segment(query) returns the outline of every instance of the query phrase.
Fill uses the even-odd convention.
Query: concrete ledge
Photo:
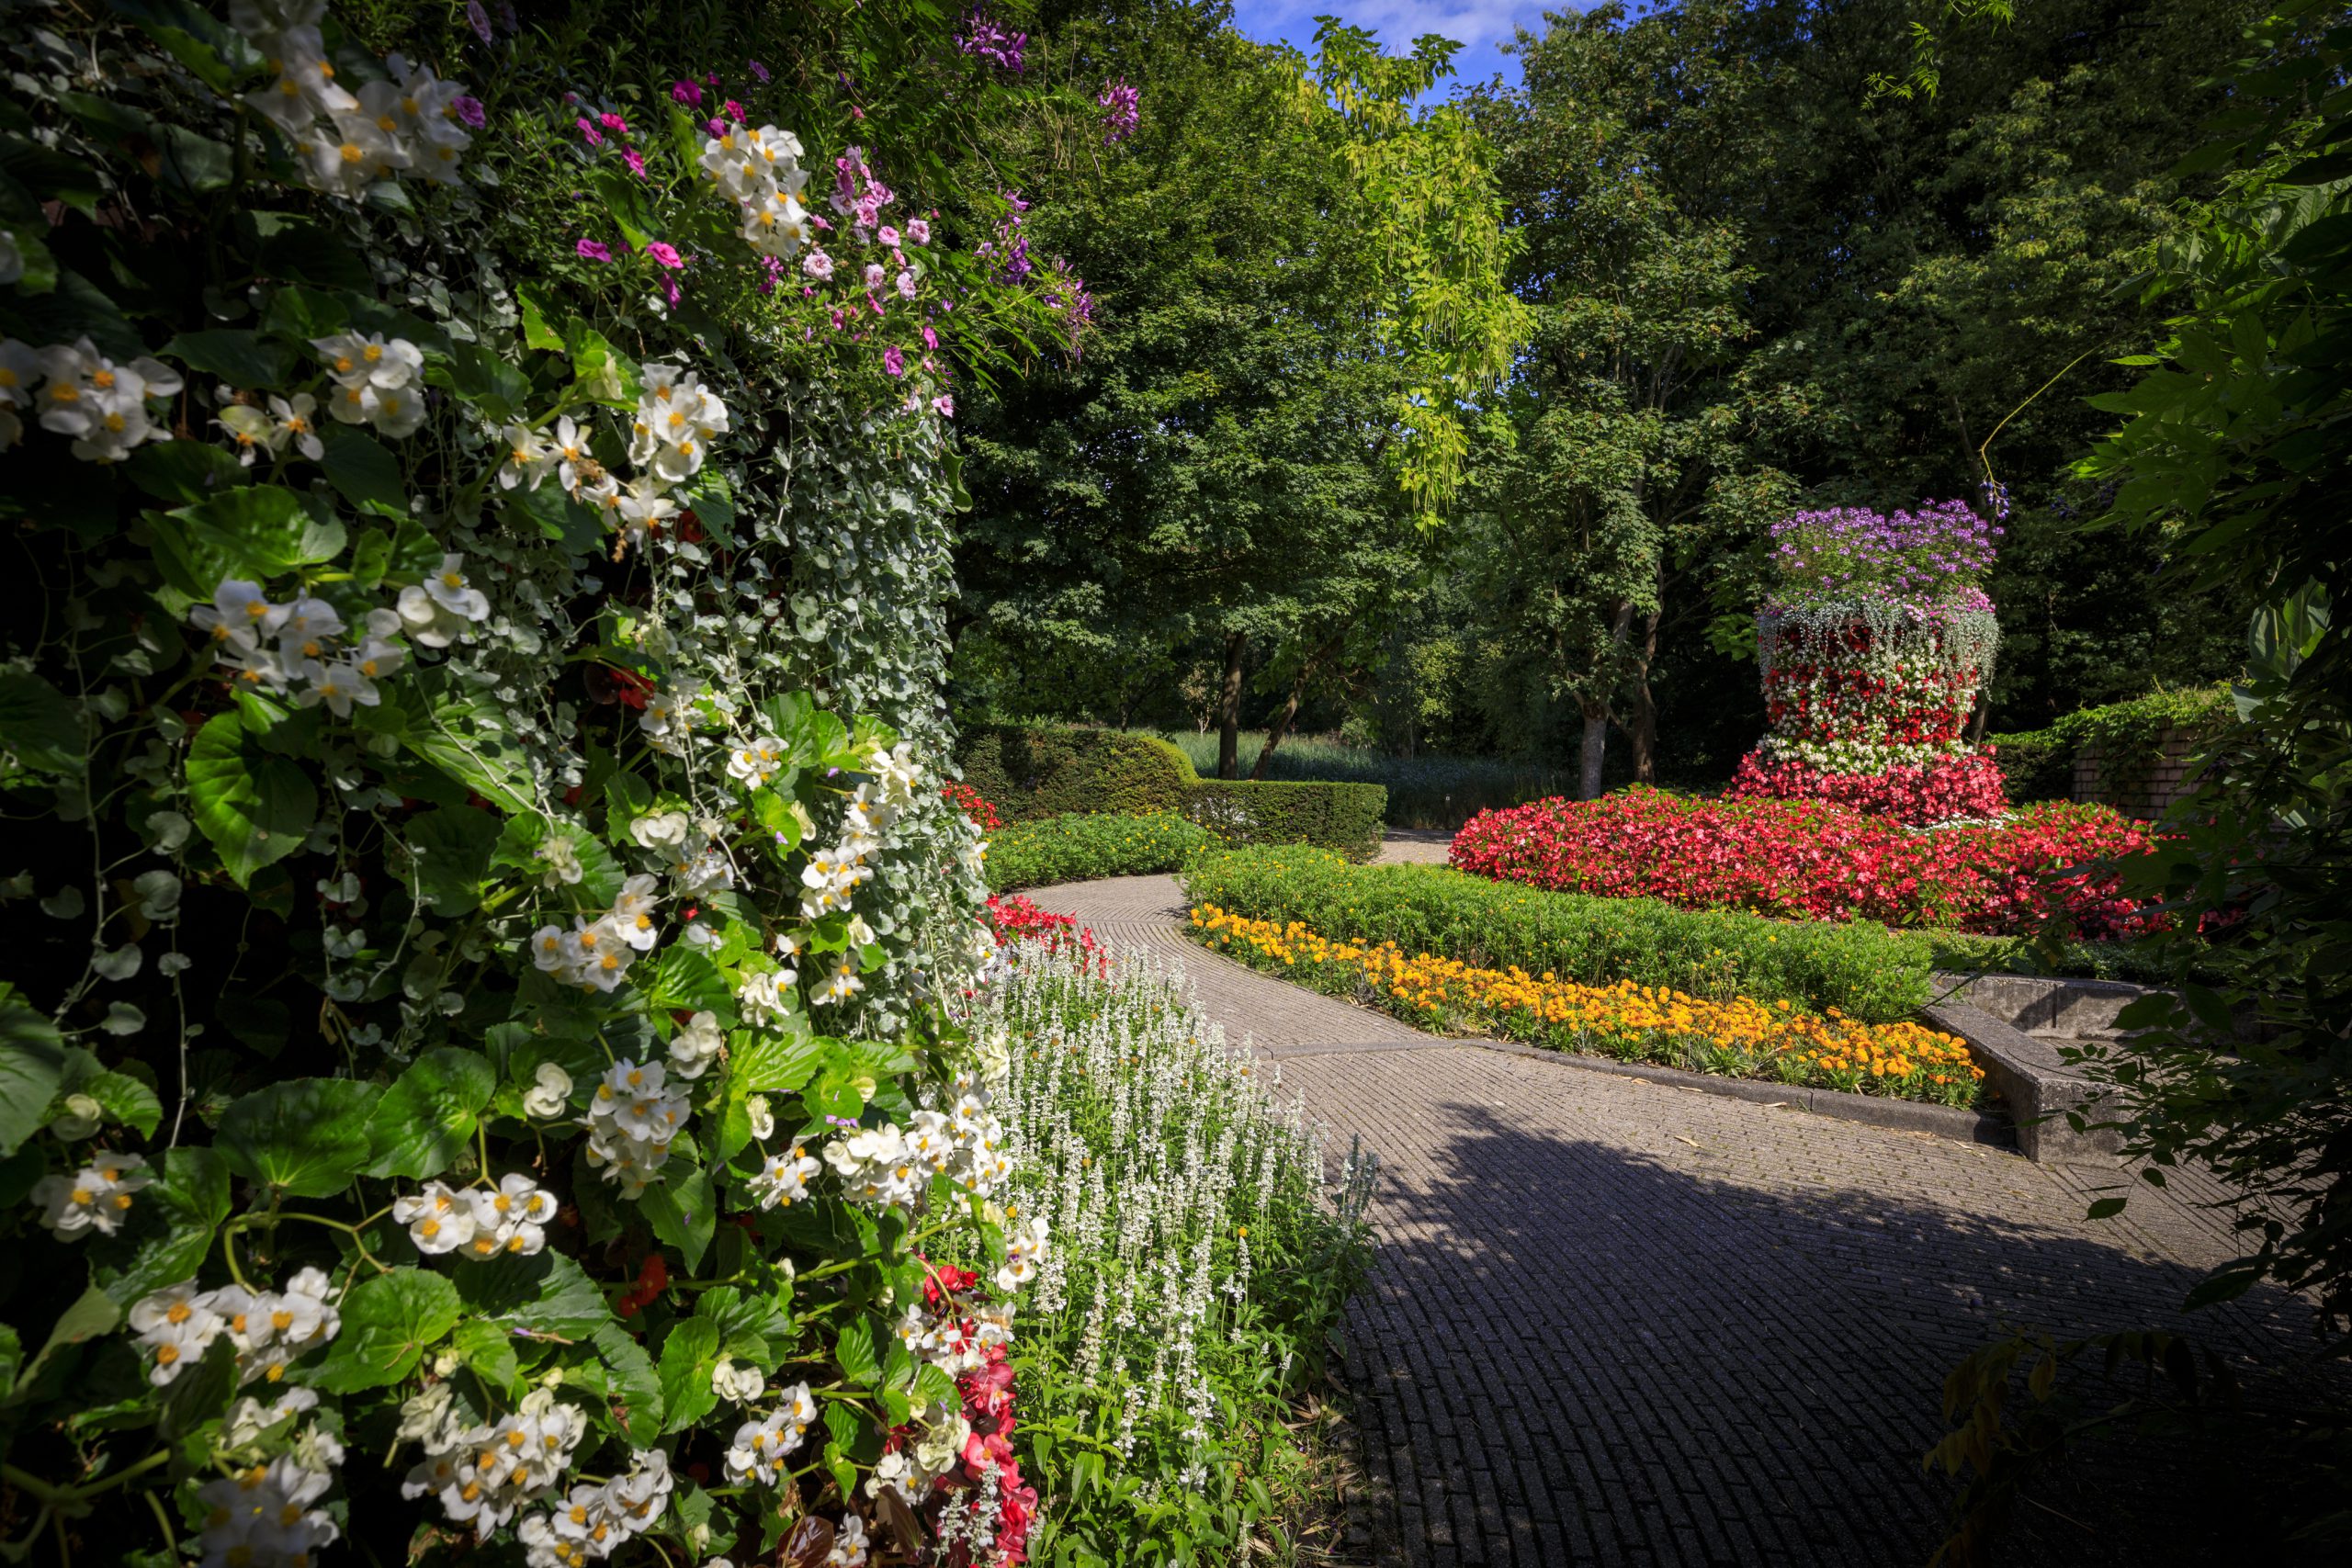
[[[2109,1090],[2084,1077],[2062,1058],[2057,1044],[2028,1034],[1967,1001],[1949,1000],[1922,1008],[1922,1017],[1934,1027],[1963,1038],[1986,1072],[1988,1084],[2002,1096],[2014,1118],[2018,1150],[2038,1163],[2067,1162],[2113,1155],[2120,1146],[2120,1136],[2111,1130],[2076,1133],[2065,1118],[2070,1110],[2097,1122],[2107,1114]]]
[[[1930,979],[1940,998],[1974,1008],[2024,1033],[2075,1037],[2112,1036],[2119,1032],[2116,1019],[2124,1007],[2150,993],[2146,987],[2121,981],[1991,974],[1973,976],[1938,972]]]
[[[1476,1037],[1432,1037],[1420,1041],[1353,1044],[1318,1043],[1260,1049],[1275,1061],[1298,1056],[1467,1047],[1509,1054],[1573,1068],[1646,1080],[1657,1084],[1888,1128],[2003,1147],[2016,1146],[2016,1131],[2005,1117],[1972,1110],[1690,1072],[1681,1069],[1584,1056],[1513,1042]]]

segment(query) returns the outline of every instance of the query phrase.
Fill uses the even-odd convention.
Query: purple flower
[[[603,243],[593,239],[583,238],[576,242],[575,254],[582,259],[603,263],[610,262],[612,258],[609,248]]]
[[[763,255],[760,260],[765,275],[758,282],[758,291],[764,296],[774,292],[784,272],[784,265],[780,258],[771,255]]]
[[[671,90],[672,98],[682,105],[699,106],[702,100],[701,88],[692,80],[673,81]]]
[[[666,303],[673,308],[679,303],[682,297],[682,290],[673,279],[665,277],[661,281]]]
[[[504,32],[511,36],[519,32],[519,22],[514,6],[509,0],[502,0],[498,8],[500,25]]]
[[[904,232],[907,243],[918,245],[927,244],[931,236],[929,222],[916,218],[906,224]]]
[[[494,40],[491,21],[487,12],[478,0],[467,0],[464,8],[467,18],[473,31],[485,45],[492,44]]]
[[[977,9],[967,19],[965,31],[956,37],[957,47],[962,53],[983,60],[1001,71],[1020,73],[1023,69],[1023,53],[1027,40],[1025,33],[1010,33]]]
[[[753,76],[763,85],[771,81],[771,73],[763,63],[755,60],[747,61],[748,68]]]
[[[677,250],[668,243],[656,241],[649,243],[644,247],[645,254],[662,266],[673,270],[681,268],[684,263]]]
[[[605,139],[601,131],[594,127],[586,118],[582,117],[576,120],[576,126],[588,144],[592,146],[599,146],[604,142]]]
[[[888,374],[893,378],[901,377],[904,373],[904,356],[900,348],[894,344],[886,349],[883,357],[884,367]]]
[[[1131,137],[1139,126],[1139,91],[1122,79],[1106,83],[1095,102],[1105,111],[1101,120],[1105,144],[1114,144]]]
[[[486,112],[480,99],[469,96],[459,96],[452,100],[452,106],[461,122],[471,130],[482,130],[486,123]]]
[[[705,130],[713,139],[727,136],[729,128],[726,122],[720,118],[715,117],[707,120]]]

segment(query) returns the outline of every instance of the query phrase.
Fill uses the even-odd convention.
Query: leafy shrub
[[[1637,787],[1589,803],[1555,799],[1473,819],[1453,840],[1452,863],[1473,874],[1553,889],[1622,897],[1657,897],[1689,908],[1734,909],[1812,920],[1877,919],[1892,924],[2014,933],[2036,930],[2055,917],[2092,939],[2132,933],[2145,923],[2139,906],[2119,895],[2113,872],[2076,868],[2095,860],[2147,853],[2154,842],[2143,830],[2108,807],[2055,803],[2030,807],[1997,823],[1916,829],[1823,802],[1686,800]]]
[[[1627,981],[1720,999],[1745,997],[1826,1011],[1832,1007],[1871,1023],[1908,1018],[1928,997],[1926,951],[1872,922],[1792,923],[1724,911],[1691,911],[1650,899],[1600,897],[1539,892],[1425,865],[1359,866],[1311,849],[1256,849],[1204,855],[1182,873],[1191,901],[1256,919],[1303,924],[1325,938],[1396,946],[1481,966],[1547,973],[1595,987]]]
[[[956,756],[966,783],[996,806],[1007,821],[1021,822],[1067,815],[1095,813],[1134,816],[1182,811],[1196,776],[1180,750],[1152,737],[1102,729],[1043,727],[995,727],[972,729],[960,737]]]
[[[1716,1001],[1628,980],[1596,987],[1521,969],[1498,970],[1380,944],[1328,941],[1303,923],[1248,919],[1204,904],[1192,910],[1192,933],[1212,949],[1336,996],[1367,1000],[1423,1028],[1452,1033],[1492,1033],[1555,1049],[1726,1076],[1962,1106],[1979,1100],[1984,1076],[1962,1039],[1911,1022],[1872,1024],[1739,997]]]
[[[2045,801],[2064,801],[2072,798],[2076,744],[2053,729],[1989,736],[1986,747],[1999,771],[2005,795],[2009,801],[2019,805]]]
[[[1371,1162],[1350,1157],[1331,1188],[1315,1134],[1269,1094],[1251,1055],[1199,1017],[1178,985],[1132,961],[1103,970],[1075,944],[1049,953],[1025,940],[1011,950],[1011,973],[989,994],[974,1027],[1001,1043],[1012,1065],[1003,1108],[1025,1156],[1015,1188],[1020,1208],[1070,1241],[1042,1264],[1013,1358],[1024,1405],[1014,1440],[1048,1507],[1030,1547],[1039,1563],[1241,1562],[1250,1535],[1281,1547],[1332,1508],[1328,1491],[1311,1484],[1318,1455],[1301,1451],[1295,1402],[1319,1382],[1326,1343],[1367,1264]]]
[[[1185,815],[1228,843],[1303,843],[1335,851],[1355,860],[1369,859],[1380,846],[1385,795],[1383,785],[1366,784],[1202,781],[1190,789],[1183,807]]]
[[[1162,874],[1175,872],[1216,841],[1208,831],[1180,817],[1156,814],[1134,817],[1074,815],[1014,824],[990,838],[985,874],[991,892],[1002,893],[1046,885],[1126,875]]]
[[[2185,734],[2193,744],[2215,734],[2235,717],[2228,684],[2164,690],[2125,702],[2076,710],[2040,730],[1990,736],[2005,777],[2013,776],[2034,793],[2021,795],[2014,785],[2010,791],[2012,800],[2068,799],[2073,795],[2075,758],[2087,746],[2099,748],[2101,777],[2108,790],[2129,790],[2160,760],[2167,736]]]
[[[1045,1233],[995,1205],[1011,1174],[982,1058],[944,1008],[979,969],[978,838],[925,767],[944,636],[945,384],[891,375],[884,358],[939,330],[958,363],[989,360],[989,321],[1025,345],[1078,314],[936,234],[880,227],[910,208],[854,151],[832,160],[839,282],[807,265],[796,141],[770,115],[842,148],[852,123],[830,64],[894,85],[855,135],[982,236],[1009,215],[991,169],[962,189],[954,139],[1000,80],[953,48],[947,25],[787,6],[660,13],[586,0],[502,39],[479,6],[367,6],[385,59],[318,7],[163,4],[66,10],[0,34],[12,87],[0,117],[0,421],[13,660],[0,677],[0,776],[17,830],[16,987],[0,987],[0,1129],[8,1489],[20,1514],[99,1563],[203,1561],[278,1568],[347,1536],[389,1560],[580,1565],[627,1543],[628,1562],[912,1557],[977,1508],[1000,1557],[1018,1555],[1035,1498],[1004,1449],[1012,1303],[1046,1253]],[[910,256],[870,309],[861,273]]]
[[[1294,736],[1283,742],[1268,766],[1266,780],[1376,784],[1387,791],[1383,820],[1390,828],[1455,829],[1478,810],[1517,805],[1561,791],[1567,782],[1558,770],[1504,759],[1422,754],[1405,758],[1318,736]],[[1215,735],[1179,730],[1168,736],[1204,780],[1214,773],[1219,739]],[[1238,762],[1245,774],[1252,771],[1264,733],[1245,731],[1240,738]]]

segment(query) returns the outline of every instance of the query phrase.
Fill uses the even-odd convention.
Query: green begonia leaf
[[[85,764],[85,741],[82,723],[72,703],[41,677],[27,672],[0,671],[0,747],[21,767],[50,773],[73,773]],[[0,777],[6,777],[6,762],[0,760]]]
[[[424,1054],[385,1091],[376,1105],[367,1128],[371,1150],[367,1170],[370,1176],[423,1179],[445,1171],[473,1141],[479,1111],[495,1091],[495,1077],[488,1060],[476,1051],[445,1046]]]
[[[332,486],[356,509],[396,520],[409,516],[408,496],[400,464],[390,450],[373,437],[346,424],[330,423],[322,432],[324,446],[323,468]]]
[[[255,873],[298,851],[316,818],[317,795],[308,773],[294,760],[265,750],[238,711],[217,713],[195,735],[186,766],[193,816],[240,886],[249,884]]]
[[[610,1404],[613,1416],[631,1441],[643,1447],[662,1433],[662,1386],[653,1362],[642,1345],[616,1324],[608,1322],[597,1327],[589,1339],[594,1349],[594,1359],[568,1369],[567,1379],[599,1394]]]
[[[454,1278],[469,1316],[494,1321],[508,1328],[569,1340],[583,1340],[613,1318],[609,1305],[575,1260],[552,1251],[529,1257],[503,1254],[493,1259],[472,1264],[458,1271]]]
[[[162,355],[244,390],[281,390],[295,371],[296,356],[291,348],[246,330],[215,329],[179,333],[163,348]]]
[[[716,1325],[698,1317],[676,1322],[663,1343],[659,1369],[665,1431],[675,1431],[702,1418],[717,1404],[717,1396],[711,1378],[720,1354],[720,1334]]]
[[[229,1167],[215,1149],[190,1146],[172,1149],[164,1155],[163,1178],[135,1198],[132,1234],[122,1239],[119,1249],[125,1259],[119,1269],[94,1251],[93,1274],[108,1295],[126,1310],[145,1295],[197,1275],[209,1256],[218,1230],[232,1210]],[[148,1227],[150,1216],[162,1224],[161,1236],[153,1235]]]
[[[456,1287],[443,1276],[415,1268],[400,1268],[356,1284],[341,1303],[342,1327],[326,1358],[309,1380],[328,1392],[345,1393],[398,1382],[414,1371],[425,1350],[451,1331],[464,1313]]]
[[[681,1253],[689,1272],[698,1268],[710,1244],[715,1227],[716,1205],[708,1175],[697,1168],[682,1168],[674,1161],[666,1170],[669,1179],[648,1188],[639,1201],[639,1208],[657,1237]]]
[[[351,1080],[307,1078],[274,1084],[232,1102],[221,1115],[215,1144],[234,1172],[288,1196],[318,1198],[335,1195],[366,1169],[370,1156],[369,1117],[380,1092],[378,1086]]]
[[[11,1155],[46,1122],[49,1107],[62,1082],[66,1053],[60,1033],[49,1018],[23,1001],[11,987],[0,983],[0,1156]]]
[[[452,1346],[477,1375],[513,1399],[524,1393],[524,1382],[517,1356],[508,1331],[494,1323],[469,1316],[459,1322],[452,1333]]]

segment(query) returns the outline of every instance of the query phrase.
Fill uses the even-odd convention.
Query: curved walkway
[[[1396,1021],[1262,976],[1186,940],[1184,896],[1170,877],[1131,877],[1033,890],[1041,908],[1073,912],[1110,942],[1182,961],[1207,1017],[1256,1045],[1340,1145],[1358,1135],[1383,1158],[1375,1274],[1349,1313],[1346,1359],[1371,1486],[1374,1554],[1385,1564],[1921,1564],[1940,1539],[1948,1489],[1922,1475],[1918,1456],[1939,1437],[1940,1382],[1952,1364],[2012,1324],[2065,1334],[2178,1324],[2177,1303],[2204,1269],[2235,1254],[2216,1217],[2138,1184],[2124,1217],[2087,1223],[2086,1203],[2128,1183],[2118,1167],[2040,1168],[2010,1153],[1562,1066],[1420,1033]],[[2192,1461],[2141,1454],[2084,1461],[2035,1495],[2001,1561],[2067,1566],[2214,1560],[2190,1503]],[[2273,1292],[2198,1316],[2197,1332],[2231,1351],[2243,1375],[2309,1321],[2299,1303]]]

